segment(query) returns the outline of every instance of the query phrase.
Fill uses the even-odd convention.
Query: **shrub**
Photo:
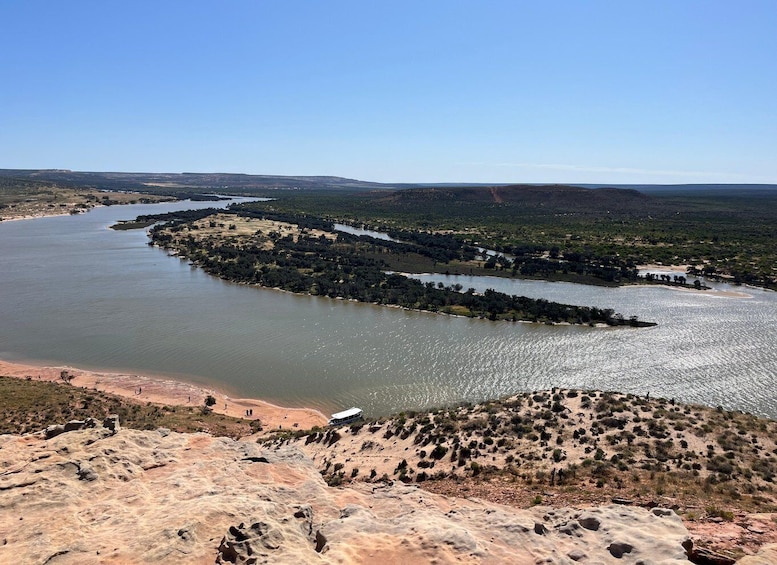
[[[733,521],[735,515],[730,511],[726,511],[714,506],[710,506],[705,509],[708,515],[708,516],[721,518],[727,521]]]
[[[407,462],[404,458],[397,466],[394,471],[395,474],[399,472],[406,472],[406,471],[408,464]]]
[[[710,471],[717,472],[726,475],[730,475],[734,472],[734,468],[731,462],[725,457],[720,455],[716,455],[708,460],[707,465],[707,469]]]

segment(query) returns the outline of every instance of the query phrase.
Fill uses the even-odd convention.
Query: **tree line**
[[[455,251],[447,238],[440,239],[438,246],[432,233],[409,243],[393,242],[338,232],[337,239],[311,234],[311,228],[321,229],[330,225],[323,219],[293,217],[289,215],[239,211],[239,215],[265,218],[297,224],[302,229],[297,237],[275,233],[252,236],[248,239],[195,238],[185,227],[193,218],[200,219],[207,217],[204,210],[187,212],[174,219],[176,213],[164,215],[173,222],[156,226],[151,232],[153,243],[176,251],[211,274],[231,281],[287,290],[293,292],[429,311],[499,320],[557,323],[622,325],[643,326],[652,324],[640,321],[635,317],[627,319],[610,309],[562,304],[541,299],[532,299],[489,290],[482,294],[442,284],[424,283],[389,271],[389,264],[385,258],[398,253],[426,252],[441,258],[445,255],[441,250]]]

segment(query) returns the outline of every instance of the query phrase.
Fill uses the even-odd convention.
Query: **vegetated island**
[[[165,248],[201,267],[208,273],[231,281],[302,293],[447,314],[500,320],[643,327],[656,325],[633,317],[627,319],[610,309],[571,305],[505,294],[491,290],[479,295],[472,288],[464,292],[460,285],[448,286],[421,282],[396,273],[419,259],[439,263],[474,260],[477,250],[446,235],[406,233],[407,241],[390,241],[336,231],[332,222],[318,218],[236,206],[228,210],[197,210],[138,217],[132,224],[141,225],[165,221],[150,230],[151,243]]]
[[[520,394],[499,400],[357,422],[343,427],[275,432],[261,423],[213,414],[207,407],[162,405],[73,386],[70,381],[44,382],[29,378],[0,378],[0,392],[5,400],[0,417],[0,504],[7,510],[0,515],[5,540],[0,549],[0,561],[21,553],[40,563],[55,556],[64,562],[135,561],[244,562],[252,554],[272,562],[363,562],[370,560],[512,562],[549,556],[634,563],[647,557],[673,563],[769,563],[777,546],[775,491],[777,423],[740,412],[684,404],[668,399],[600,391],[557,389]],[[125,519],[105,519],[118,511]],[[209,433],[188,433],[212,427]],[[47,536],[33,535],[43,527]]]
[[[231,281],[316,295],[446,314],[497,320],[641,327],[654,326],[652,322],[641,321],[635,316],[627,318],[611,309],[570,305],[501,293],[489,289],[483,294],[455,285],[424,283],[399,274],[421,264],[451,265],[454,269],[466,269],[481,251],[448,235],[418,232],[401,232],[401,241],[390,241],[335,231],[333,222],[313,216],[276,212],[253,204],[249,206],[238,205],[226,210],[207,209],[138,217],[131,225],[138,226],[161,222],[150,230],[151,242],[188,260],[211,274]]]

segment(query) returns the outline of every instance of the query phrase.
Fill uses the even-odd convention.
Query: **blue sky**
[[[219,172],[294,175],[330,175],[389,182],[777,183],[777,1],[760,1],[443,1],[161,1],[149,2],[0,0],[0,168],[63,168],[98,171]]]

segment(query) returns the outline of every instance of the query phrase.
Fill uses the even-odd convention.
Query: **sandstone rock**
[[[244,457],[243,459],[244,461],[248,461],[256,463],[268,463],[269,461],[264,457],[258,456],[260,457],[253,456],[249,456],[251,457]]]
[[[319,553],[323,552],[326,547],[327,540],[325,536],[317,529],[315,536],[315,552]]]
[[[742,557],[737,563],[737,565],[773,565],[777,564],[777,544],[768,544],[763,546],[762,546],[756,555]]]
[[[77,420],[72,420],[64,424],[64,432],[68,432],[82,429],[87,426],[85,421]]]
[[[578,519],[579,524],[584,528],[588,530],[594,531],[598,530],[601,523],[600,519],[598,517],[590,515],[582,517]]]
[[[165,436],[156,432],[86,427],[46,439],[39,435],[0,437],[0,481],[0,531],[5,541],[0,547],[0,563],[26,562],[88,565],[100,563],[306,563],[529,563],[614,562],[614,550],[622,553],[617,563],[687,563],[684,545],[689,536],[674,512],[658,515],[643,509],[615,505],[588,509],[520,510],[472,499],[451,499],[398,483],[389,487],[359,482],[344,488],[328,488],[312,461],[290,446],[267,450],[253,442],[171,432]],[[567,526],[571,535],[561,532]]]
[[[558,527],[558,531],[563,534],[579,537],[583,535],[576,530],[580,530],[580,524],[575,521],[570,521]]]
[[[247,527],[242,523],[237,526],[231,526],[219,545],[216,563],[250,564],[269,561],[272,557],[274,551],[278,550],[285,541],[283,533],[278,529],[265,522],[256,522]]]
[[[112,414],[107,417],[103,422],[103,427],[114,433],[118,432],[120,428],[119,417],[117,414]]]
[[[45,438],[48,439],[55,437],[65,432],[65,426],[60,424],[61,425],[52,425],[47,427],[44,432]]]
[[[612,556],[618,558],[622,558],[625,554],[630,553],[634,550],[634,546],[626,542],[612,542],[607,548]]]
[[[92,467],[85,463],[81,463],[77,472],[78,478],[85,481],[92,481],[97,480],[98,476],[92,468]]]
[[[300,524],[302,530],[306,535],[311,536],[313,535],[313,512],[311,506],[309,505],[298,506],[293,516],[302,521]]]
[[[704,548],[696,548],[691,551],[689,555],[689,560],[697,565],[734,565],[736,560]],[[769,562],[761,561],[755,561],[760,565],[765,565]]]

